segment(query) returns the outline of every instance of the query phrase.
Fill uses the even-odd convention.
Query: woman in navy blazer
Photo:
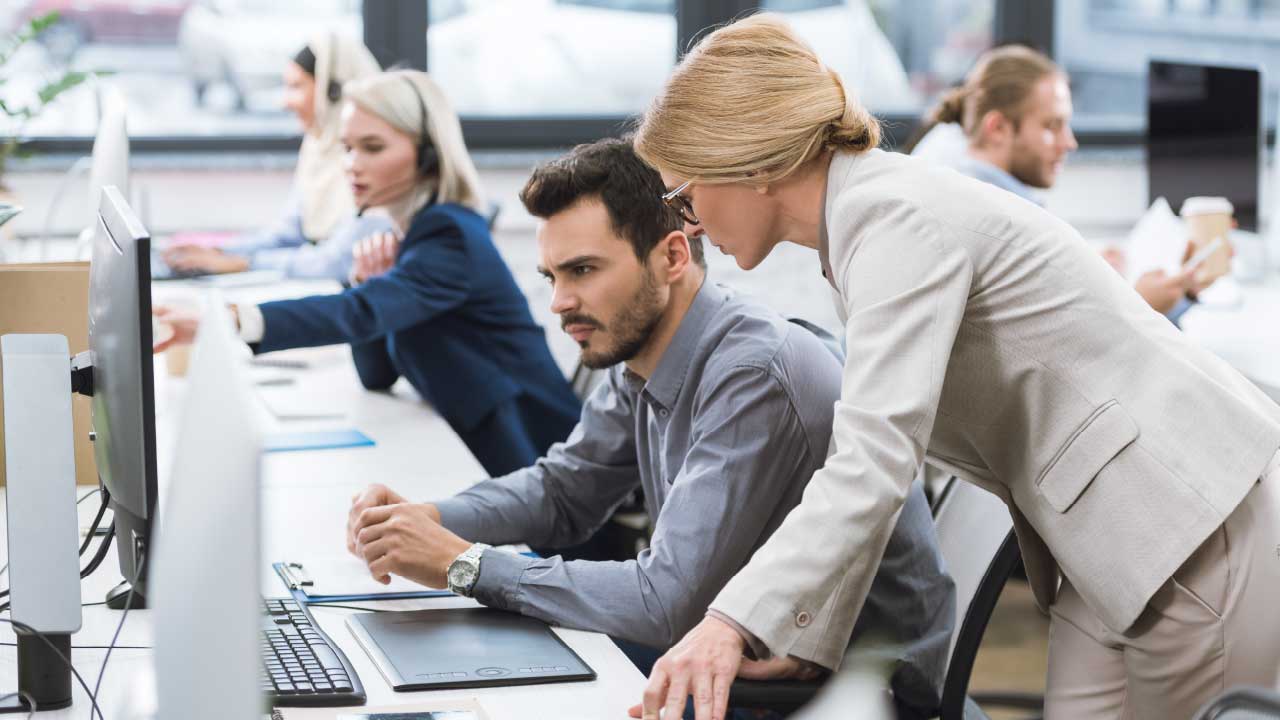
[[[426,72],[391,71],[344,86],[342,129],[348,175],[360,213],[385,213],[403,233],[402,239],[380,237],[359,243],[349,289],[341,293],[236,307],[241,336],[258,353],[297,347],[350,343],[361,382],[369,389],[387,389],[402,375],[441,413],[490,475],[499,476],[533,464],[553,443],[565,439],[579,419],[580,405],[551,355],[543,329],[533,321],[526,300],[493,243],[485,221],[478,211],[483,205],[477,173],[466,151],[457,117]]]

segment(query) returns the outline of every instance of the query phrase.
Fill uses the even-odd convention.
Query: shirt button
[[[669,415],[669,411],[665,409],[660,409],[658,412],[659,416],[665,418]]]
[[[797,626],[802,628],[806,627],[810,624],[812,619],[810,614],[805,611],[801,611],[795,615],[795,619]]]

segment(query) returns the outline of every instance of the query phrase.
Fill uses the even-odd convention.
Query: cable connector
[[[93,365],[93,356],[92,351],[85,351],[75,355],[71,360],[71,388],[73,393],[90,397],[94,396]]]

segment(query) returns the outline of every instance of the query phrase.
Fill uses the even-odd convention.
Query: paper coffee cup
[[[1229,241],[1234,209],[1232,203],[1224,197],[1198,196],[1189,198],[1183,203],[1180,213],[1187,226],[1194,252],[1208,245],[1217,238],[1222,238],[1222,245],[1196,271],[1196,279],[1202,283],[1226,274],[1229,270],[1232,253]]]
[[[191,346],[184,344],[174,344],[165,350],[166,364],[169,375],[173,377],[184,377],[187,372],[189,364]]]

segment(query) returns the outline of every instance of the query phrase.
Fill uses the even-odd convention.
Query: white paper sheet
[[[1126,245],[1126,277],[1132,285],[1138,278],[1150,271],[1161,270],[1170,275],[1179,273],[1188,240],[1187,230],[1183,221],[1175,215],[1166,199],[1162,197],[1156,199],[1131,230]]]

